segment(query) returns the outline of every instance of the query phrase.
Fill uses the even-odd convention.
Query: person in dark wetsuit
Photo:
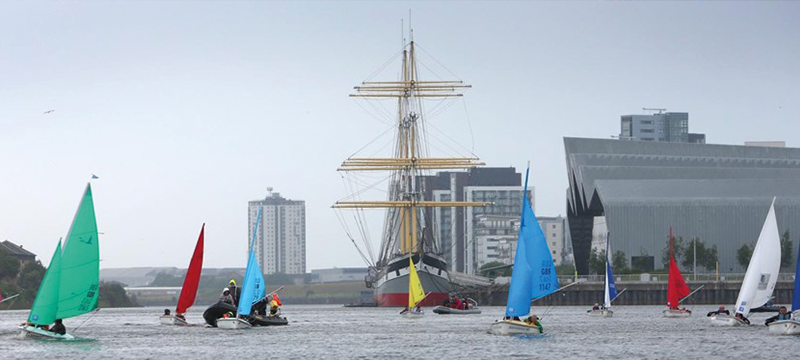
[[[55,333],[62,335],[66,335],[66,329],[62,322],[62,319],[55,319],[55,324],[51,327],[49,331]]]
[[[171,314],[171,313],[170,309],[164,309],[164,312],[163,316],[170,316]]]
[[[743,315],[745,314],[740,313],[736,313],[735,318],[739,320],[748,325],[750,325],[750,321]]]
[[[726,315],[730,315],[730,313],[728,310],[727,311],[723,305],[720,305],[718,310],[716,311],[712,311],[707,314],[707,318],[708,317],[725,314]]]
[[[769,318],[765,321],[765,325],[768,325],[773,322],[778,321],[787,320],[791,320],[791,315],[787,310],[786,306],[781,306],[778,314],[774,316]]]

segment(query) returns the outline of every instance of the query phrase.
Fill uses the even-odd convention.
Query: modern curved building
[[[632,256],[651,257],[656,269],[662,268],[661,255],[668,241],[669,228],[686,240],[697,237],[708,247],[717,246],[720,272],[745,272],[736,259],[736,252],[744,244],[752,245],[756,242],[773,197],[777,197],[775,205],[780,233],[788,230],[796,253],[800,228],[800,149],[767,147],[574,138],[564,138],[569,188],[567,196],[568,221],[577,269],[580,274],[587,274],[594,218],[603,215],[610,235],[612,251],[623,250],[630,265]]]

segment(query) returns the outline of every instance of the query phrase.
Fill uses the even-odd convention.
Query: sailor
[[[170,309],[164,309],[164,315],[162,316],[170,316],[171,314],[171,313]]]
[[[591,311],[593,311],[600,310],[600,307],[598,303],[594,303],[594,304]],[[586,311],[589,312],[590,312],[590,311]]]
[[[727,315],[731,315],[729,311],[725,309],[724,305],[720,305],[717,311],[712,311],[707,314],[707,317],[719,315],[723,314]]]
[[[739,320],[748,325],[750,325],[750,321],[741,313],[736,313],[735,318]]]
[[[282,303],[277,294],[272,294],[272,299],[270,302],[270,316],[278,316],[280,313],[280,307]]]
[[[234,279],[229,280],[229,284],[228,288],[232,297],[234,303],[238,303],[241,290],[241,289],[236,286],[236,283]]]
[[[225,288],[219,300],[221,302],[226,303],[231,305],[235,305],[234,299],[232,295],[231,296],[231,291],[227,288]]]
[[[786,306],[781,306],[778,314],[774,316],[769,318],[765,321],[765,325],[768,325],[773,322],[778,321],[787,320],[791,320],[791,315],[787,310]]]
[[[62,335],[66,334],[66,329],[62,322],[62,319],[56,319],[54,324],[50,329],[49,331]]]
[[[463,309],[463,304],[460,298],[456,297],[455,296],[454,308],[459,309]]]
[[[526,318],[524,322],[528,325],[531,326],[535,326],[539,329],[539,333],[543,333],[543,327],[538,318],[536,315],[532,315],[527,318]]]

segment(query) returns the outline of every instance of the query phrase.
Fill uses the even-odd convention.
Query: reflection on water
[[[685,319],[666,319],[661,317],[661,306],[617,306],[613,318],[591,318],[585,315],[586,308],[570,307],[536,308],[537,313],[544,315],[545,336],[504,337],[486,334],[488,326],[503,315],[503,307],[483,307],[483,314],[462,316],[436,315],[429,311],[420,319],[407,319],[398,315],[398,308],[344,308],[337,306],[287,306],[282,311],[290,320],[290,326],[260,328],[238,331],[225,331],[202,326],[180,327],[158,325],[161,308],[103,309],[72,335],[88,340],[70,342],[17,340],[15,326],[27,318],[27,311],[0,311],[0,359],[88,358],[142,359],[214,358],[237,356],[252,358],[386,358],[495,359],[511,357],[531,357],[573,359],[669,359],[692,358],[719,359],[786,359],[800,350],[800,337],[771,336],[763,324],[768,314],[752,314],[753,327],[713,328],[708,325],[704,314],[717,306],[696,306],[692,317]],[[203,305],[190,310],[187,319],[201,325]],[[64,321],[70,330],[85,320],[85,316]]]

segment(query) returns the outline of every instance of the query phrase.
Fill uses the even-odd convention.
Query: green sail
[[[93,310],[97,307],[99,279],[99,255],[98,234],[90,184],[88,183],[81,202],[63,246],[63,251],[61,263],[61,278],[59,286],[59,294],[56,318],[67,318],[80,315]]]
[[[58,307],[59,286],[61,265],[61,242],[60,240],[41,283],[28,318],[28,322],[38,325],[48,325],[53,323],[56,318],[56,314]]]

